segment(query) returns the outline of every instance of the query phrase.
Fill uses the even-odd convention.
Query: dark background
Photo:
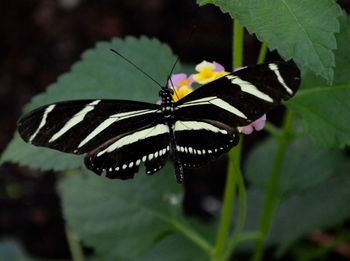
[[[17,119],[21,114],[22,107],[35,95],[41,92],[61,74],[69,70],[70,66],[79,59],[82,52],[94,46],[97,41],[109,40],[113,37],[123,37],[127,35],[139,36],[144,35],[157,38],[170,45],[174,52],[180,56],[182,62],[196,64],[203,60],[216,61],[224,65],[228,71],[231,66],[232,21],[228,15],[223,15],[218,8],[212,6],[198,7],[193,0],[84,0],[9,0],[0,2],[0,154],[15,133]],[[59,199],[56,193],[56,183],[60,176],[56,173],[44,173],[7,163],[0,167],[0,237],[10,237],[18,239],[32,256],[47,258],[70,258],[64,232],[64,223],[61,212]],[[226,159],[222,157],[221,162],[214,163],[204,170],[198,170],[198,175],[187,175],[185,210],[187,214],[207,218],[211,217],[200,205],[203,195],[211,195],[221,197],[225,176],[225,171],[222,164]],[[255,64],[260,44],[254,37],[246,34],[245,41],[245,64]],[[248,139],[248,145],[265,135],[260,133]],[[338,1],[345,9],[350,10],[349,0]],[[194,25],[197,29],[190,42],[186,41]],[[278,59],[277,53],[268,54],[268,59]],[[278,124],[279,118],[278,111],[271,116]],[[207,175],[211,172],[216,175]]]

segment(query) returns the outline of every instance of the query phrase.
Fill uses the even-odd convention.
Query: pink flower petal
[[[265,125],[266,119],[266,114],[264,114],[264,115],[252,123],[253,126],[256,131],[259,131],[263,129]]]
[[[247,67],[248,66],[243,66],[245,67],[240,67],[236,68],[233,72],[236,72]]]
[[[253,131],[253,127],[250,125],[246,125],[248,126],[244,126],[242,130],[242,134],[243,133],[246,135],[248,135],[252,133]]]
[[[186,79],[187,77],[187,75],[183,73],[179,73],[181,74],[173,74],[170,79],[168,85],[170,86],[174,85],[174,87],[178,87],[180,86],[180,82]]]
[[[265,125],[266,121],[266,114],[260,117],[260,118],[246,126],[240,127],[239,128],[243,134],[247,135],[251,134],[254,130],[259,131],[263,129]]]
[[[225,68],[220,64],[214,61],[213,60],[213,64],[215,67],[214,71],[217,72],[221,72],[225,70]]]

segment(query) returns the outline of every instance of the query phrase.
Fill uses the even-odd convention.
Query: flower
[[[253,130],[259,131],[263,129],[265,125],[266,119],[266,114],[264,114],[264,115],[255,121],[250,124],[246,126],[240,127],[238,127],[238,130],[246,135],[252,134]]]
[[[193,80],[200,84],[205,84],[217,79],[229,73],[225,71],[223,66],[216,62],[211,63],[204,60],[194,68],[199,73],[192,75]]]
[[[191,76],[187,77],[187,75],[183,73],[179,73],[181,74],[175,74],[170,77],[168,84],[169,86],[174,88],[173,100],[176,102],[177,101],[182,98],[188,94],[193,91],[193,89],[190,85],[194,82]]]
[[[175,74],[170,77],[168,84],[169,86],[178,87],[185,86],[183,85],[191,86],[191,85],[193,82],[193,80],[191,76],[189,77],[187,77],[187,75],[183,73],[179,73],[181,74]]]

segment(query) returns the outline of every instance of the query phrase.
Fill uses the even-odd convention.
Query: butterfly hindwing
[[[170,149],[169,130],[168,124],[160,123],[155,123],[150,126],[130,132],[115,138],[102,145],[90,152],[85,157],[85,165],[94,172],[100,175],[105,171],[107,178],[118,178],[123,179],[132,178],[138,171],[141,164],[144,164],[146,169],[146,174],[150,175],[159,170],[164,166],[167,160]]]
[[[179,157],[184,166],[190,168],[202,166],[216,159],[223,154],[239,143],[239,136],[238,131],[234,128],[230,127],[218,122],[207,120],[193,120],[189,121],[185,120],[178,120],[175,125],[176,150]]]
[[[47,147],[66,152],[79,154],[88,152],[95,149],[109,140],[115,137],[139,128],[146,127],[156,121],[160,116],[160,112],[159,105],[139,102],[118,100],[79,100],[73,101],[61,102],[41,107],[31,112],[20,119],[18,126],[19,133],[25,141],[32,143],[34,145]]]
[[[300,83],[300,73],[298,69],[294,64],[288,63],[272,63],[243,68],[220,78],[201,87],[196,90],[177,102],[175,114],[177,118],[188,119],[205,119],[217,121],[230,126],[245,126],[254,121],[273,108],[280,104],[282,100],[286,100],[292,97],[297,90]]]

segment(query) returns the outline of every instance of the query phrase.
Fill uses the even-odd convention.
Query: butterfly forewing
[[[87,154],[85,158],[85,165],[96,173],[99,174],[106,171],[106,176],[110,178],[119,178],[123,179],[132,178],[138,171],[141,164],[144,164],[146,168],[146,174],[152,174],[162,168],[166,163],[170,149],[169,136],[170,129],[165,123],[157,122],[146,128],[138,129],[114,138]]]
[[[196,90],[177,102],[175,114],[178,119],[205,119],[217,121],[225,124],[229,126],[244,126],[254,121],[270,110],[278,105],[282,100],[286,100],[292,97],[295,93],[300,83],[300,73],[298,69],[294,64],[284,63],[270,63],[244,68],[209,83]]]
[[[109,140],[128,132],[151,125],[160,117],[160,106],[155,104],[117,100],[80,100],[74,101],[60,102],[39,108],[21,118],[18,125],[19,132],[24,140],[38,146],[43,146],[66,152],[81,154],[95,149]]]

